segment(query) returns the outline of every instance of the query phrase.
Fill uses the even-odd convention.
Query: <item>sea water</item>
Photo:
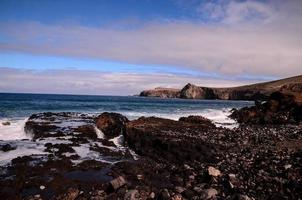
[[[238,108],[253,105],[253,102],[249,101],[212,100],[171,99],[166,99],[146,97],[128,96],[104,96],[82,95],[68,95],[46,94],[26,94],[4,93],[0,93],[0,140],[25,139],[29,137],[24,133],[24,125],[28,117],[33,113],[48,112],[78,112],[96,115],[100,114],[103,112],[115,112],[120,113],[131,119],[135,119],[142,116],[153,116],[178,120],[181,116],[197,115],[201,115],[210,119],[218,126],[235,127],[235,122],[228,117],[232,108]],[[2,122],[9,122],[11,125],[3,125]]]

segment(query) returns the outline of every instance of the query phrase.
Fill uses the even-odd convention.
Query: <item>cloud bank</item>
[[[205,12],[209,18],[209,23],[182,21],[149,22],[133,29],[119,29],[107,27],[87,27],[80,25],[46,25],[36,22],[17,24],[6,23],[1,25],[1,35],[0,50],[7,52],[14,51],[35,54],[68,56],[112,60],[137,64],[154,64],[178,66],[185,68],[231,76],[236,75],[246,75],[282,77],[296,75],[302,73],[301,63],[302,59],[302,1],[271,1],[264,3],[254,1],[238,2],[233,0],[227,3],[205,4],[198,8],[198,12]]]
[[[122,95],[128,95],[139,94],[140,91],[147,89],[152,89],[159,86],[163,86],[175,88],[182,88],[185,84],[189,82],[201,85],[210,86],[235,86],[250,83],[250,81],[222,80],[216,80],[215,78],[199,77],[194,77],[186,75],[180,75],[165,73],[151,73],[147,74],[133,73],[114,73],[93,71],[73,70],[47,70],[43,71],[20,69],[4,68],[0,68],[0,92],[15,92],[38,93],[51,93],[74,94],[93,94]],[[255,80],[252,82],[256,82],[260,80]]]

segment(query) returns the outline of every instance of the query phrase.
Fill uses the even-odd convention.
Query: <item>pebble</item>
[[[292,165],[290,164],[288,164],[283,167],[286,169],[288,169],[292,167]]]
[[[153,199],[155,198],[155,193],[153,192],[151,192],[149,196],[152,200]]]
[[[40,187],[41,190],[44,190],[45,188],[44,184],[43,186],[42,184]]]
[[[215,189],[212,188],[204,190],[202,194],[201,193],[201,198],[204,199],[210,199],[215,198],[218,193],[219,192]]]
[[[209,167],[208,168],[208,173],[211,177],[212,176],[216,177],[221,175],[221,174],[220,170],[217,169],[211,166]]]

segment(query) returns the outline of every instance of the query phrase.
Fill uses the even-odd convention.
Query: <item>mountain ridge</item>
[[[291,77],[282,79],[252,84],[233,87],[209,87],[197,86],[193,84],[189,83],[185,85],[182,89],[158,87],[154,89],[142,91],[139,96],[149,97],[172,98],[195,99],[211,99],[234,100],[266,100],[271,93],[278,91],[285,93],[294,95],[298,101],[302,101],[302,75]]]

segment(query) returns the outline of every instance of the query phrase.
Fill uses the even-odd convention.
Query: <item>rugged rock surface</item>
[[[103,132],[106,137],[110,139],[116,137],[125,133],[126,125],[126,124],[129,120],[124,116],[120,114],[116,113],[111,113],[105,112],[98,116],[96,120],[96,126]]]
[[[298,103],[293,95],[284,94],[280,92],[275,92],[270,95],[269,99],[265,103],[257,102],[255,106],[249,107],[245,107],[238,110],[235,109],[230,116],[231,117],[236,120],[240,123],[263,124],[278,124],[299,123],[302,119],[302,104]]]
[[[121,143],[118,147],[106,138],[94,137],[90,136],[90,125],[96,126],[94,117],[76,113],[45,113],[31,116],[28,128],[35,138],[31,141],[23,140],[14,151],[22,150],[27,143],[39,145],[39,149],[44,152],[15,158],[9,165],[0,165],[0,195],[2,199],[75,199],[79,200],[90,199],[184,199],[234,199],[302,199],[302,193],[302,129],[301,125],[292,124],[276,125],[269,124],[265,125],[246,124],[234,129],[217,128],[212,126],[208,120],[194,116],[184,118],[178,121],[151,117],[147,119],[143,117],[126,123],[125,139],[127,144],[141,156],[136,155]],[[0,151],[1,155],[8,155],[13,151],[5,152]],[[4,145],[9,142],[0,141]],[[41,135],[38,130],[43,130]]]
[[[202,136],[212,127],[207,124],[195,124],[172,120],[153,117],[142,117],[137,120],[132,121],[127,124],[126,138],[127,144],[139,154],[149,156],[153,158],[157,158],[162,157],[172,162],[175,161],[196,160],[205,160],[210,161],[215,159],[215,152],[219,147],[219,145],[212,145],[207,139]]]
[[[179,121],[190,123],[202,125],[209,126],[207,127],[214,128],[215,126],[215,124],[210,120],[204,117],[200,116],[196,116],[190,115],[192,116],[184,117],[179,118]]]
[[[139,96],[153,97],[168,98],[179,98],[180,96],[180,91],[179,89],[167,88],[163,88],[159,87],[152,90],[145,90],[141,92]]]
[[[214,93],[213,89],[205,87],[200,87],[193,85],[189,83],[180,91],[180,98],[191,99],[216,99],[217,97]]]
[[[266,100],[273,92],[280,91],[284,93],[288,93],[298,97],[302,103],[302,76],[293,77],[269,82],[255,84],[236,87],[222,88],[201,87],[189,83],[181,89],[173,89],[174,92],[169,92],[169,95],[167,95],[167,90],[161,89],[149,90],[141,92],[140,96],[152,96],[170,98],[200,99],[211,99],[234,100]]]

